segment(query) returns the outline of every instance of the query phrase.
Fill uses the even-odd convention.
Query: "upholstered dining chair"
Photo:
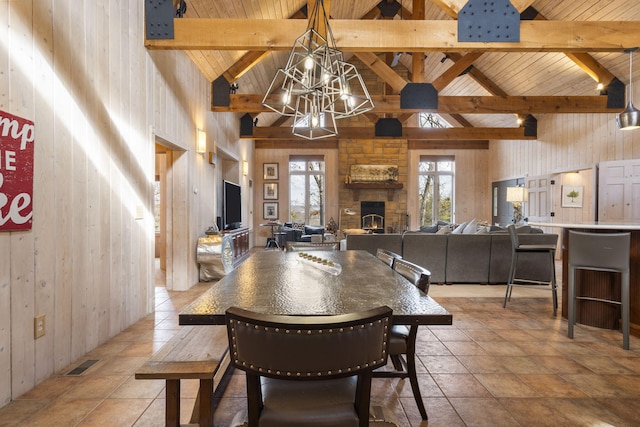
[[[379,369],[373,372],[373,376],[380,378],[409,378],[410,383],[415,400],[422,419],[428,419],[427,413],[423,403],[417,377],[415,349],[418,329],[418,325],[393,325],[389,345],[389,355],[394,367],[393,371]],[[431,274],[429,270],[401,258],[396,258],[393,264],[394,270],[411,282],[427,295],[428,292]]]
[[[291,316],[260,314],[233,307],[226,310],[226,318],[231,362],[232,366],[245,372],[248,404],[248,427],[343,426],[369,426],[369,413],[372,371],[386,364],[392,311],[389,307],[383,306],[365,312],[330,316]]]
[[[393,268],[394,264],[395,259],[400,259],[403,257],[402,256],[394,252],[381,248],[377,248],[376,255],[377,258],[386,263],[389,267]]]
[[[558,305],[557,284],[555,270],[555,258],[556,244],[547,244],[525,245],[519,243],[519,239],[515,225],[509,225],[507,228],[512,244],[512,257],[508,280],[503,304],[503,308],[506,308],[507,302],[510,301],[513,288],[517,286],[550,291],[552,292],[553,314],[556,317]],[[550,272],[548,281],[539,281],[518,277],[517,268],[519,256],[523,254],[546,254],[549,264],[549,270]]]

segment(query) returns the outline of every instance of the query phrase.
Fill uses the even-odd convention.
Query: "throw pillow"
[[[450,234],[451,230],[449,226],[447,225],[443,226],[439,226],[439,228],[436,234],[443,235]]]
[[[419,231],[425,233],[436,233],[438,230],[438,225],[435,225],[431,226],[420,226],[420,227]]]
[[[349,235],[351,234],[353,235],[368,234],[368,231],[363,229],[345,229],[343,231],[345,235]]]
[[[474,217],[474,219],[469,222],[468,222],[463,231],[462,234],[475,234],[477,230],[477,221]]]
[[[293,221],[291,229],[292,228],[295,230],[304,231],[305,227],[305,223],[294,222]]]
[[[462,234],[464,229],[468,223],[469,222],[465,222],[463,223],[458,225],[452,232],[452,234]]]

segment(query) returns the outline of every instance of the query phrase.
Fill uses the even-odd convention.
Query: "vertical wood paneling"
[[[22,393],[30,389],[35,381],[35,342],[33,338],[33,321],[35,310],[35,280],[33,259],[34,255],[34,237],[30,231],[11,233],[11,309],[12,317],[11,326],[12,330],[11,335],[12,390]],[[22,17],[31,15],[33,5],[29,2],[10,3],[9,24],[13,30],[8,42],[10,54],[9,67],[9,84],[11,88],[8,106],[9,113],[30,119],[34,118],[33,92],[30,90],[34,77],[33,50],[33,37],[30,26]],[[18,367],[17,371],[12,370],[14,366]],[[30,55],[23,54],[28,51]]]
[[[106,0],[80,3],[69,0],[0,1],[0,109],[35,121],[34,225],[32,231],[0,234],[0,264],[0,407],[25,392],[44,379],[74,363],[80,357],[153,310],[153,250],[152,183],[154,171],[154,150],[149,131],[155,126],[176,145],[185,145],[184,167],[178,178],[184,224],[176,233],[182,239],[177,247],[176,266],[182,272],[180,284],[185,290],[198,281],[194,247],[196,237],[215,216],[213,203],[203,210],[191,189],[194,182],[206,191],[201,197],[213,197],[215,169],[193,155],[196,124],[215,129],[231,152],[237,151],[237,120],[223,119],[220,126],[233,126],[232,130],[218,128],[217,118],[208,111],[209,84],[184,54],[179,52],[157,52],[153,58],[142,45],[143,3]],[[33,319],[36,314],[47,315],[47,334],[38,340],[33,339]],[[138,205],[150,213],[142,219],[134,218]]]
[[[0,256],[0,343],[10,343],[11,337],[11,260],[10,256]],[[0,405],[6,405],[11,399],[11,350],[5,346],[0,351]],[[0,0],[0,70],[4,71],[9,69],[9,54],[6,43],[9,38],[8,34],[9,22],[9,0]],[[10,85],[8,72],[0,72],[0,109],[6,112],[9,108],[9,91]],[[11,235],[7,233],[0,233],[0,254],[11,254]]]
[[[34,121],[37,125],[37,137],[35,143],[34,187],[44,188],[55,178],[55,160],[54,151],[45,143],[47,135],[52,135],[55,130],[55,123],[45,103],[53,97],[54,80],[51,71],[53,64],[53,43],[52,13],[49,0],[36,0],[34,4],[34,63],[35,79],[40,84],[35,94],[35,110]],[[35,284],[37,290],[35,294],[35,313],[39,315],[44,314],[49,321],[53,319],[55,314],[55,262],[56,240],[51,238],[36,238],[35,243]],[[51,237],[53,233],[53,224],[57,224],[55,205],[56,189],[52,191],[44,192],[33,200],[35,212],[48,213],[34,217],[33,230],[34,235]],[[49,333],[35,342],[35,380],[37,384],[55,372],[55,359],[50,355],[54,354],[55,336],[53,325],[49,323]]]

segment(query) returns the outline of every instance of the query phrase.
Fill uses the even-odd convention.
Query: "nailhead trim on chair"
[[[230,320],[232,334],[233,348],[233,353],[234,359],[237,364],[241,363],[243,366],[247,366],[246,362],[240,362],[237,358],[237,350],[235,332],[234,320]],[[253,365],[249,365],[249,369],[260,372],[265,372],[272,374],[273,370],[255,366]],[[243,325],[248,328],[260,329],[260,326],[237,320],[236,324],[241,326]],[[309,377],[314,374],[310,372],[305,373],[297,372],[295,374],[291,372],[286,372],[285,376],[290,376],[294,375],[298,377],[305,375]],[[380,323],[384,321],[385,337],[385,341],[388,333],[388,319],[381,319],[376,322]],[[386,357],[386,348],[382,352],[382,356],[380,359],[370,362],[373,364],[383,361]],[[328,333],[340,332],[339,333],[345,332],[345,328],[339,328],[338,330],[330,329],[327,330]],[[314,375],[320,376],[333,374],[333,371],[326,371],[326,373],[318,372]],[[358,365],[353,368],[351,367],[346,368],[346,372],[351,372],[352,369],[360,370],[362,365]],[[366,325],[359,325],[361,330],[368,326],[373,327],[375,323],[369,323]],[[281,333],[280,328],[273,328],[272,332]],[[306,330],[306,334],[311,335],[314,331],[312,330]],[[265,332],[269,332],[271,328],[267,327],[263,327]],[[352,331],[356,329],[352,325],[347,331]],[[304,330],[300,329],[295,332],[300,335]],[[316,331],[318,334],[322,334],[324,330],[320,329]],[[289,334],[291,331],[287,329],[282,333]],[[276,371],[275,375],[282,375],[281,371]],[[342,368],[337,371],[339,373],[345,372]],[[368,367],[370,363],[365,363],[363,367]]]

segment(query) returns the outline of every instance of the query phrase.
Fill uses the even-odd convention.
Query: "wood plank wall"
[[[538,139],[530,141],[490,141],[489,160],[490,182],[509,178],[547,176],[557,181],[552,191],[551,209],[556,213],[553,222],[591,221],[595,218],[596,206],[596,178],[595,168],[598,162],[616,160],[640,159],[640,131],[622,131],[618,129],[614,114],[564,114],[554,115],[549,114],[538,117]],[[561,208],[561,185],[585,185],[585,194],[583,208]],[[640,96],[640,92],[635,84],[634,96]]]
[[[215,151],[217,143],[230,152],[238,151],[238,121],[234,116],[209,113],[209,84],[183,52],[147,52],[143,45],[143,2],[52,0],[13,1],[0,0],[0,109],[36,122],[33,229],[25,232],[0,232],[0,373],[0,407],[55,373],[67,370],[79,358],[154,310],[154,240],[153,221],[154,135],[160,135],[182,153],[174,175],[173,191],[179,202],[173,214],[184,219],[174,224],[174,270],[181,272],[174,289],[187,289],[198,281],[194,242],[216,217],[216,168],[195,152],[196,127],[208,130],[208,151]],[[45,314],[47,327],[45,336],[35,341],[33,333],[34,316]],[[145,213],[142,219],[135,218],[140,207]]]

